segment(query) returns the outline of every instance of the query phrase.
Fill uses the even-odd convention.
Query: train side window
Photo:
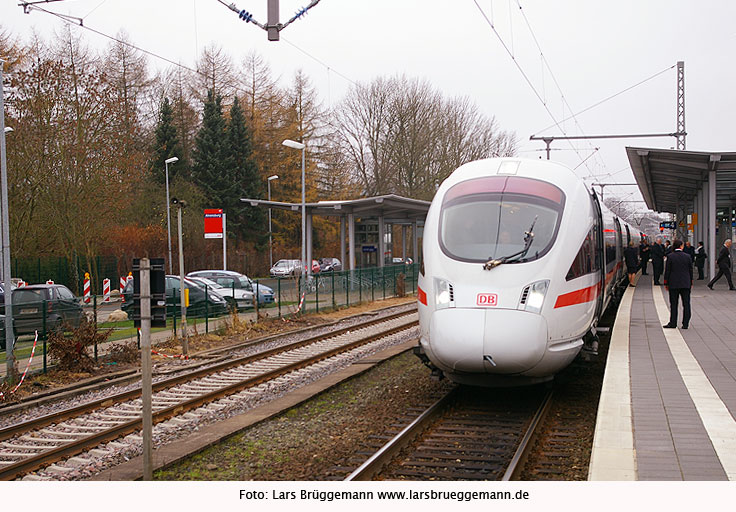
[[[567,281],[574,279],[593,272],[599,269],[599,260],[597,259],[595,227],[586,236],[566,276]]]

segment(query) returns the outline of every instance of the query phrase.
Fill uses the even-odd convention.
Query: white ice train
[[[646,236],[611,213],[569,168],[549,161],[502,158],[476,161],[461,166],[441,184],[431,204],[424,227],[422,267],[418,283],[420,342],[416,352],[432,369],[458,383],[488,386],[519,385],[547,381],[572,361],[586,344],[593,350],[597,342],[596,327],[603,311],[627,282],[622,252],[630,240],[637,246]]]

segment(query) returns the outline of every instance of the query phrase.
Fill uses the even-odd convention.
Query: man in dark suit
[[[644,239],[639,246],[641,265],[642,275],[647,275],[647,264],[650,258],[650,248],[648,242]]]
[[[705,251],[704,246],[702,241],[700,241],[696,250],[694,259],[696,268],[698,269],[698,280],[704,280],[704,267],[705,261],[708,257]]]
[[[659,237],[655,239],[655,243],[651,246],[650,253],[653,269],[654,285],[660,285],[659,280],[663,270],[664,260],[664,248],[662,245],[662,241]]]
[[[712,291],[714,283],[720,279],[720,277],[725,275],[727,281],[729,285],[729,290],[735,290],[732,280],[731,271],[731,259],[730,250],[732,243],[731,239],[727,239],[721,249],[717,260],[718,272],[714,278],[707,285]]]
[[[676,328],[677,324],[679,302],[679,298],[682,297],[683,309],[683,314],[682,329],[688,329],[691,316],[691,311],[690,298],[693,279],[693,267],[691,257],[682,250],[682,240],[675,240],[672,246],[673,250],[668,256],[666,262],[664,276],[664,285],[669,292],[670,306],[670,322],[662,327],[667,328]]]

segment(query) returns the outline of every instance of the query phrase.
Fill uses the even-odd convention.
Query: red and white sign
[[[223,213],[223,209],[204,209],[204,235],[205,239],[223,239],[223,220],[222,222]]]
[[[497,306],[497,294],[485,293],[479,293],[477,296],[477,306],[488,306],[493,307]]]

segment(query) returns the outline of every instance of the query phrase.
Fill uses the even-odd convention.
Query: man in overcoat
[[[727,281],[729,285],[729,290],[735,290],[732,280],[731,271],[731,259],[730,250],[732,243],[732,239],[726,239],[721,249],[717,260],[718,272],[714,278],[706,285],[712,290],[715,282],[725,275]]]
[[[682,297],[683,309],[682,329],[688,329],[691,316],[691,306],[690,302],[691,290],[693,279],[693,267],[692,260],[689,254],[682,251],[682,240],[675,240],[672,245],[673,251],[668,255],[665,267],[664,278],[664,285],[669,292],[670,308],[670,322],[662,327],[667,328],[677,328],[679,300]]]

